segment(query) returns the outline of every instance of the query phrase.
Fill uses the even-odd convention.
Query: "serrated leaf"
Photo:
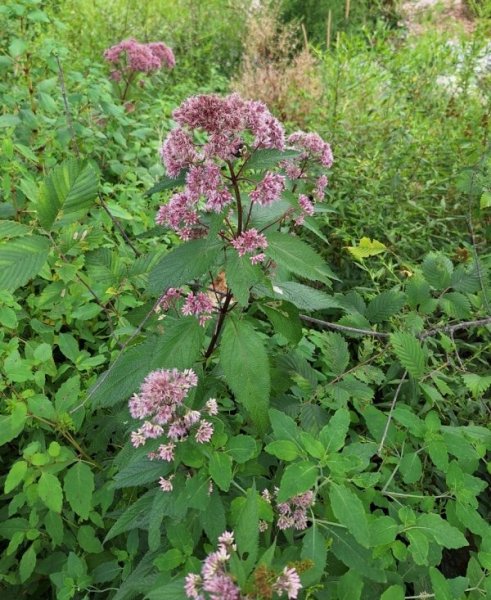
[[[316,253],[310,246],[298,238],[287,234],[276,232],[267,234],[268,246],[264,251],[267,256],[290,272],[307,279],[329,283],[332,278],[332,274],[329,268],[321,256]]]
[[[410,375],[417,379],[421,378],[424,375],[426,367],[426,354],[419,340],[409,333],[402,332],[391,334],[390,339],[395,353],[402,366],[407,370]]]
[[[313,488],[317,480],[318,474],[318,465],[307,461],[302,461],[293,464],[286,467],[281,480],[277,497],[278,502],[284,502],[296,495],[301,494]]]
[[[60,482],[56,476],[46,472],[43,472],[38,482],[38,494],[43,503],[51,510],[57,513],[61,513],[62,506],[63,494]]]
[[[327,552],[326,541],[319,529],[314,523],[305,534],[302,544],[301,556],[302,560],[311,560],[314,565],[302,575],[302,583],[307,586],[317,583],[323,575],[327,559]]]
[[[49,243],[46,238],[39,236],[28,236],[0,243],[0,289],[12,292],[24,285],[31,279],[39,273],[47,259],[49,250]]]
[[[176,178],[172,178],[165,176],[160,180],[153,185],[146,193],[147,196],[164,191],[171,190],[178,188],[184,185],[186,180],[186,171],[182,171]]]
[[[386,290],[371,300],[367,307],[366,316],[371,323],[380,323],[387,320],[401,310],[402,307],[405,301],[405,295],[394,290]]]
[[[287,461],[291,461],[296,459],[299,455],[299,450],[296,444],[290,441],[286,440],[277,440],[270,443],[265,447],[265,451],[281,460]]]
[[[37,560],[36,553],[34,546],[35,545],[31,545],[27,551],[23,555],[20,561],[19,566],[19,577],[22,584],[27,581],[33,572],[35,568]]]
[[[64,489],[67,500],[73,511],[83,519],[88,519],[89,514],[92,509],[92,495],[95,488],[94,476],[89,466],[85,463],[81,462],[76,462],[67,472],[64,478]]]
[[[254,487],[247,491],[246,501],[243,506],[240,512],[235,530],[235,537],[239,554],[243,556],[246,552],[248,555],[247,559],[248,563],[254,563],[257,557],[259,537],[259,516],[258,495]]]
[[[239,402],[244,406],[259,430],[265,430],[268,420],[268,409],[270,389],[270,383],[269,362],[267,353],[261,338],[250,323],[230,317],[227,320],[220,346],[220,356],[221,364],[228,385]]]
[[[108,532],[105,538],[104,543],[123,533],[132,529],[145,527],[147,525],[151,508],[156,494],[162,493],[159,489],[153,488],[147,492],[122,512]]]
[[[437,290],[441,290],[450,286],[452,275],[454,268],[452,263],[449,258],[440,253],[432,252],[427,255],[424,260],[422,266],[423,275],[428,283]]]
[[[472,394],[476,398],[482,396],[487,390],[491,385],[491,375],[483,376],[476,374],[468,373],[461,376],[464,383],[467,388]]]
[[[419,529],[410,529],[404,533],[409,541],[409,550],[415,563],[422,566],[427,565],[428,563],[429,542],[428,537],[424,532]]]
[[[436,514],[432,513],[428,513],[418,517],[417,526],[423,528],[427,534],[434,538],[437,543],[442,546],[449,549],[456,549],[470,545],[461,531]]]
[[[336,558],[340,560],[353,572],[376,582],[383,583],[387,580],[385,568],[380,560],[374,559],[371,552],[365,548],[361,546],[347,530],[337,527],[333,527],[329,530],[333,538],[332,551]]]
[[[221,490],[226,492],[229,490],[232,479],[232,462],[230,457],[224,453],[215,451],[211,455],[209,461],[209,473],[213,480]]]
[[[276,298],[284,300],[291,303],[301,310],[314,311],[334,308],[341,309],[342,307],[339,301],[335,298],[326,294],[321,291],[296,282],[275,282],[273,286],[273,291]]]
[[[230,438],[227,443],[227,451],[236,463],[242,464],[251,459],[256,453],[256,443],[253,437],[246,435],[239,434]]]
[[[261,149],[255,150],[251,157],[247,161],[245,170],[260,170],[269,169],[284,160],[296,158],[300,155],[300,152],[293,150],[284,150],[284,151],[266,148],[267,149]]]
[[[79,160],[69,160],[54,168],[42,184],[39,193],[38,201],[36,207],[41,225],[46,229],[51,229],[55,223],[60,227],[77,220],[85,214],[93,204],[98,192],[98,174],[91,165]]]
[[[351,246],[345,247],[356,260],[360,260],[383,253],[387,250],[386,246],[382,243],[374,239],[373,240],[367,237],[362,237],[360,241],[358,246]]]
[[[12,220],[0,220],[0,239],[4,239],[20,237],[30,233],[31,232],[31,228],[25,225]]]
[[[327,452],[331,453],[339,450],[343,447],[346,435],[349,429],[350,419],[350,412],[345,408],[339,408],[329,420],[328,424],[322,428],[319,434],[319,439]]]
[[[432,588],[434,595],[435,600],[452,600],[455,598],[451,592],[449,584],[442,573],[438,569],[434,567],[430,567],[429,571]]]
[[[297,344],[302,338],[302,325],[299,316],[298,309],[290,303],[281,301],[260,304],[260,309],[266,314],[273,326],[276,332],[281,334],[293,344]]]
[[[471,313],[471,304],[468,298],[464,295],[458,292],[449,292],[442,296],[439,301],[440,305],[443,310],[450,318],[463,319],[469,318]]]
[[[327,373],[335,375],[340,375],[344,373],[349,362],[350,356],[347,343],[343,336],[338,333],[330,332],[324,332],[317,338],[320,343],[320,347]]]
[[[189,282],[194,279],[201,276],[209,271],[215,262],[221,250],[221,244],[215,241],[211,241],[207,239],[197,239],[185,243],[173,249],[155,264],[149,274],[148,290],[152,293],[159,294],[171,287],[178,287]]]
[[[27,462],[21,460],[16,462],[11,468],[9,472],[5,481],[4,488],[5,495],[6,494],[10,493],[23,480],[28,468]]]
[[[242,306],[246,306],[249,302],[250,291],[251,287],[261,281],[264,277],[261,268],[257,265],[252,265],[248,256],[240,257],[235,250],[227,254],[225,269],[227,284],[230,288],[234,296]]]
[[[329,490],[329,496],[333,512],[339,523],[346,526],[355,539],[363,546],[368,548],[370,544],[370,537],[366,512],[360,499],[353,491],[344,485],[332,483]]]

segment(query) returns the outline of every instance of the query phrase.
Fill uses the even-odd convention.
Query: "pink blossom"
[[[180,192],[172,196],[167,204],[160,207],[156,219],[156,223],[160,225],[167,225],[178,233],[182,239],[188,239],[190,226],[194,225],[199,223],[198,213],[195,207],[195,201],[184,192]]]
[[[109,62],[113,64],[117,63],[125,58],[125,67],[127,70],[147,73],[153,71],[159,70],[163,65],[169,68],[173,68],[175,64],[175,59],[172,50],[163,43],[159,42],[144,44],[138,42],[132,38],[123,41],[111,47],[104,52],[104,58]]]
[[[244,256],[246,254],[251,254],[257,252],[258,249],[263,249],[267,248],[268,244],[267,240],[264,235],[258,232],[256,228],[251,228],[243,233],[233,240],[231,242],[232,246],[236,249],[240,257]],[[263,253],[251,258],[251,262],[255,257],[255,262],[262,262],[265,257]]]
[[[173,112],[173,117],[178,124],[189,127],[191,129],[202,129],[210,134],[225,133],[234,133],[239,131],[244,128],[244,117],[245,101],[237,94],[232,94],[223,98],[217,95],[206,95],[192,96],[182,103],[180,107]]]
[[[206,420],[202,420],[197,431],[195,435],[195,440],[199,443],[204,443],[209,442],[213,434],[214,429],[212,424]]]
[[[324,167],[329,168],[333,165],[333,157],[330,145],[326,142],[316,133],[307,133],[299,131],[292,134],[288,137],[288,143],[296,148],[302,149],[306,151],[300,159],[313,158],[317,158]]]
[[[226,531],[225,532],[221,534],[218,538],[218,539],[219,546],[223,546],[227,549],[231,547],[234,551],[236,548],[234,540],[234,535],[232,532]]]
[[[297,599],[299,591],[302,587],[298,573],[294,568],[285,567],[281,575],[277,579],[273,586],[274,590],[281,598],[285,592],[288,599]]]
[[[325,194],[325,188],[327,187],[328,183],[328,179],[326,175],[323,175],[318,178],[316,182],[316,186],[313,192],[314,197],[320,202],[324,200]]]
[[[161,299],[159,303],[159,308],[166,312],[169,308],[175,304],[176,300],[180,298],[182,294],[182,288],[169,288],[166,292]]]
[[[187,192],[190,198],[197,199],[201,196],[207,197],[216,192],[219,186],[221,178],[220,170],[218,166],[212,163],[209,163],[191,167],[186,178],[186,185]]]
[[[212,398],[211,398],[206,402],[205,406],[206,410],[207,411],[209,415],[213,416],[218,414],[218,404],[216,399]]]
[[[183,421],[186,426],[186,427],[190,428],[200,420],[201,414],[199,411],[188,411],[184,416]]]
[[[283,150],[285,145],[285,136],[283,127],[277,119],[272,116],[265,104],[259,101],[249,101],[247,104],[246,118],[247,126],[252,132],[255,137],[255,148],[271,148]]]
[[[163,478],[165,477],[160,477],[159,481],[159,485],[162,491],[165,492],[169,492],[173,490],[173,486],[172,482],[173,476],[172,476],[167,479]]]
[[[232,203],[233,201],[233,196],[227,189],[223,188],[209,193],[207,197],[207,201],[204,209],[210,212],[220,213],[224,207]]]
[[[205,597],[200,595],[200,591],[203,582],[201,577],[197,574],[191,573],[185,577],[185,585],[184,589],[187,597],[196,600],[198,600]]]
[[[174,441],[182,441],[187,438],[188,433],[188,429],[182,420],[175,420],[169,427],[167,434],[168,438]]]
[[[285,187],[285,177],[275,173],[268,172],[265,176],[262,181],[258,183],[254,191],[250,192],[250,197],[251,201],[256,202],[262,206],[266,206],[271,204],[279,199]]]
[[[210,593],[210,600],[240,600],[240,590],[233,581],[230,575],[220,573],[209,579],[204,581],[203,589]]]
[[[158,449],[157,454],[160,459],[171,463],[174,459],[174,455],[175,443],[169,443],[167,444],[161,444]]]
[[[196,161],[198,157],[192,138],[186,131],[181,128],[174,128],[168,135],[160,151],[160,155],[167,172],[170,177],[177,177],[181,170],[189,167]]]
[[[181,310],[182,314],[187,316],[194,315],[198,317],[199,323],[203,327],[211,317],[213,310],[213,304],[209,297],[204,292],[199,292],[196,294],[190,292],[187,297],[185,302]]]
[[[314,206],[310,199],[305,195],[301,194],[299,198],[299,203],[302,213],[296,218],[295,223],[297,225],[302,225],[304,222],[306,216],[312,216],[314,213]]]

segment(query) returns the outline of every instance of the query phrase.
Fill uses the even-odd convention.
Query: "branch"
[[[380,443],[377,452],[380,457],[381,455],[391,422],[394,409],[403,384],[406,378],[407,374],[407,369],[401,378],[393,399],[391,404],[387,420]]]
[[[376,331],[346,326],[310,317],[306,315],[300,314],[299,316],[301,320],[307,323],[314,324],[324,328],[336,330],[344,332],[386,339],[390,337],[390,333]],[[467,321],[426,330],[416,335],[417,338],[422,339],[436,335],[440,333],[453,333],[458,330],[465,329],[475,326],[491,325],[491,316],[480,319]]]

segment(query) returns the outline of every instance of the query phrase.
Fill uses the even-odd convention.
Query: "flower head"
[[[256,202],[262,206],[266,206],[271,204],[279,199],[285,187],[285,177],[275,173],[268,172],[263,179],[250,194],[251,201]]]
[[[285,567],[281,575],[277,579],[273,586],[274,591],[282,598],[284,592],[288,599],[297,599],[299,591],[302,587],[298,573],[294,568]]]
[[[246,254],[255,254],[258,250],[268,248],[268,243],[266,237],[260,233],[255,228],[251,228],[243,233],[233,240],[231,242],[232,246],[236,249],[240,257],[244,256]],[[262,262],[265,257],[261,252],[251,259],[256,259],[256,262]]]

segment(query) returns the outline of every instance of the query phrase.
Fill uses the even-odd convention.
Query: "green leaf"
[[[149,338],[144,343],[131,347],[118,357],[111,367],[98,380],[88,395],[96,406],[111,406],[126,399],[135,391],[150,372],[159,368],[176,368],[181,370],[192,367],[199,356],[204,338],[204,330],[199,324],[195,317],[186,317],[170,323],[166,326],[162,335]]]
[[[21,583],[23,583],[27,581],[33,572],[35,568],[37,559],[35,550],[34,545],[31,545],[27,551],[23,555],[20,561],[19,566],[19,575]]]
[[[10,493],[23,480],[28,468],[27,462],[21,460],[16,462],[11,468],[9,472],[5,481],[4,488],[5,495],[6,494]]]
[[[335,452],[339,450],[343,447],[346,435],[349,429],[350,419],[350,414],[348,409],[340,407],[330,419],[328,424],[319,432],[319,439],[325,448],[326,452]]]
[[[482,375],[468,373],[461,376],[464,383],[466,387],[472,394],[476,398],[477,398],[483,395],[491,385],[491,375],[481,376]]]
[[[177,548],[173,548],[162,554],[157,557],[153,562],[154,565],[159,571],[164,572],[170,571],[174,569],[184,562],[185,558],[181,551]]]
[[[0,239],[5,239],[10,238],[21,237],[31,232],[31,228],[25,225],[12,220],[0,220]]]
[[[290,461],[295,460],[299,455],[299,450],[297,445],[290,441],[286,440],[278,440],[272,442],[265,447],[266,452],[275,456],[281,460]]]
[[[358,496],[345,485],[332,483],[330,486],[329,496],[333,512],[339,523],[346,526],[350,532],[361,545],[367,548],[370,546],[370,537],[366,512],[361,501]]]
[[[409,550],[413,558],[414,562],[418,565],[424,566],[428,564],[429,541],[427,535],[419,529],[408,529],[405,533],[410,543]]]
[[[433,537],[439,545],[449,549],[456,549],[470,545],[462,532],[435,513],[429,513],[418,516],[417,526],[424,528],[427,534]]]
[[[151,509],[156,494],[163,494],[160,490],[153,488],[147,492],[136,501],[123,511],[106,535],[104,543],[123,533],[132,529],[144,527],[148,522],[149,513]]]
[[[18,402],[10,415],[0,415],[0,446],[5,444],[15,438],[23,431],[27,415],[27,406],[23,403]]]
[[[98,193],[98,174],[91,165],[79,160],[69,160],[54,168],[41,185],[38,201],[36,207],[41,225],[46,229],[51,229],[56,222],[56,226],[63,226],[81,218],[93,205]]]
[[[284,300],[294,305],[298,308],[309,312],[333,308],[341,309],[342,307],[339,301],[333,297],[328,295],[323,292],[296,282],[275,282],[273,286],[273,290],[275,298]]]
[[[371,300],[367,307],[366,316],[371,323],[380,323],[387,320],[400,311],[405,301],[405,296],[400,292],[393,290],[386,290]]]
[[[469,299],[464,294],[457,292],[450,292],[445,294],[440,298],[439,302],[442,309],[450,318],[463,319],[469,318],[471,314],[471,304]]]
[[[338,600],[360,600],[364,585],[364,583],[360,576],[355,571],[349,570],[338,580],[337,593]]]
[[[390,335],[390,339],[395,353],[402,366],[408,371],[408,373],[416,379],[420,378],[424,375],[426,367],[426,353],[423,348],[420,341],[411,334],[403,332],[398,332]]]
[[[261,338],[252,325],[246,321],[228,317],[220,346],[220,360],[227,383],[234,394],[238,402],[244,406],[255,424],[261,431],[265,430],[268,420],[268,409],[270,389],[270,377],[268,356]]]
[[[63,494],[60,482],[56,476],[46,472],[43,472],[38,482],[38,494],[43,503],[51,510],[57,513],[61,513],[62,506]]]
[[[262,270],[258,265],[252,265],[250,261],[250,257],[246,256],[240,257],[237,252],[234,250],[227,253],[225,268],[226,278],[227,284],[232,291],[234,296],[241,306],[247,306],[249,302],[250,290],[252,286],[260,282],[264,277]]]
[[[327,559],[327,552],[326,541],[316,525],[314,523],[306,533],[303,539],[302,545],[301,556],[301,560],[309,560],[313,562],[313,566],[302,574],[302,582],[305,587],[319,582],[324,573]]]
[[[399,527],[395,520],[388,516],[378,516],[369,523],[370,541],[370,547],[389,544],[395,540],[399,531]]]
[[[241,464],[246,462],[252,458],[256,453],[256,443],[253,437],[240,434],[229,439],[227,443],[226,449],[235,462]]]
[[[76,462],[67,472],[64,478],[64,489],[67,500],[73,511],[83,519],[88,519],[89,514],[92,509],[92,497],[95,487],[94,476],[89,466],[85,463],[81,462]]]
[[[381,595],[380,600],[404,600],[405,594],[404,588],[399,585],[392,585]]]
[[[358,246],[348,246],[347,249],[353,257],[357,260],[361,260],[365,258],[377,255],[386,251],[387,250],[386,246],[382,243],[374,239],[372,240],[367,237],[362,237]]]
[[[84,551],[93,554],[97,554],[103,551],[103,547],[99,539],[95,535],[94,528],[88,525],[83,525],[78,528],[77,534],[77,539],[80,546]]]
[[[486,191],[482,193],[480,200],[480,209],[482,210],[491,207],[491,193],[490,191]]]
[[[247,161],[245,170],[262,170],[269,169],[282,161],[295,158],[299,156],[300,152],[293,150],[286,150],[282,151],[274,149],[259,149],[254,151],[250,158]]]
[[[427,255],[424,260],[422,266],[423,275],[428,283],[434,288],[438,290],[444,289],[450,286],[453,270],[453,264],[447,257],[440,253],[432,252]]]
[[[323,357],[323,361],[325,365],[327,373],[335,375],[341,375],[345,371],[350,359],[348,345],[343,336],[338,333],[330,332],[323,332],[317,339],[320,343],[320,347]]]
[[[172,250],[156,263],[150,272],[149,277],[148,289],[150,293],[159,294],[171,287],[178,287],[208,272],[213,266],[221,250],[221,244],[215,241],[211,241],[207,239],[197,239],[185,243],[177,247]]]
[[[58,339],[58,345],[63,355],[74,363],[76,362],[78,358],[80,353],[79,346],[77,341],[73,335],[69,333],[60,333]]]
[[[276,439],[289,440],[297,444],[300,432],[294,420],[283,412],[276,409],[270,409],[269,416],[271,424]]]
[[[44,521],[46,530],[50,536],[52,540],[52,546],[53,548],[61,544],[63,540],[63,521],[61,515],[52,511],[48,511],[45,517]]]
[[[342,529],[338,527],[334,527],[329,530],[333,538],[332,549],[334,556],[343,562],[350,570],[350,574],[354,571],[355,573],[367,578],[375,582],[384,583],[387,579],[385,567],[379,560],[373,558],[372,553],[357,543],[351,534],[346,529]]]
[[[278,502],[284,502],[296,495],[301,494],[313,488],[317,480],[318,474],[318,465],[307,461],[302,461],[293,464],[286,467],[282,477],[277,498]]]
[[[454,596],[451,592],[449,584],[442,573],[438,569],[434,567],[430,567],[429,571],[432,588],[434,595],[435,600],[453,600]]]
[[[228,455],[221,452],[212,452],[209,462],[209,473],[213,480],[221,490],[226,492],[229,490],[232,479],[232,460]]]
[[[322,257],[315,252],[311,247],[301,240],[288,234],[273,232],[267,235],[268,242],[268,246],[265,251],[267,256],[290,272],[307,279],[329,283],[332,278],[332,274]]]
[[[188,597],[185,593],[185,583],[184,579],[179,579],[155,588],[150,591],[145,597],[145,600],[187,600]],[[134,588],[137,589],[138,585]]]
[[[39,273],[47,259],[49,250],[49,243],[46,238],[39,236],[29,236],[20,238],[10,241],[0,242],[0,289],[12,292],[24,285],[31,279]]]
[[[180,187],[184,185],[186,180],[186,171],[182,171],[176,178],[172,178],[165,176],[159,181],[152,186],[146,193],[147,196],[164,191],[169,190],[173,190]]]
[[[404,455],[399,464],[400,471],[403,476],[403,481],[407,484],[411,484],[416,482],[420,479],[422,475],[423,467],[421,460],[416,452],[411,452]]]
[[[276,332],[282,335],[291,342],[296,345],[302,338],[302,326],[297,308],[288,302],[278,301],[266,303],[260,304],[260,308],[266,315],[272,324]]]
[[[239,554],[242,556],[246,553],[250,556],[246,559],[254,564],[258,552],[259,530],[259,515],[258,496],[255,487],[248,489],[246,500],[240,512],[235,530],[235,537]]]

